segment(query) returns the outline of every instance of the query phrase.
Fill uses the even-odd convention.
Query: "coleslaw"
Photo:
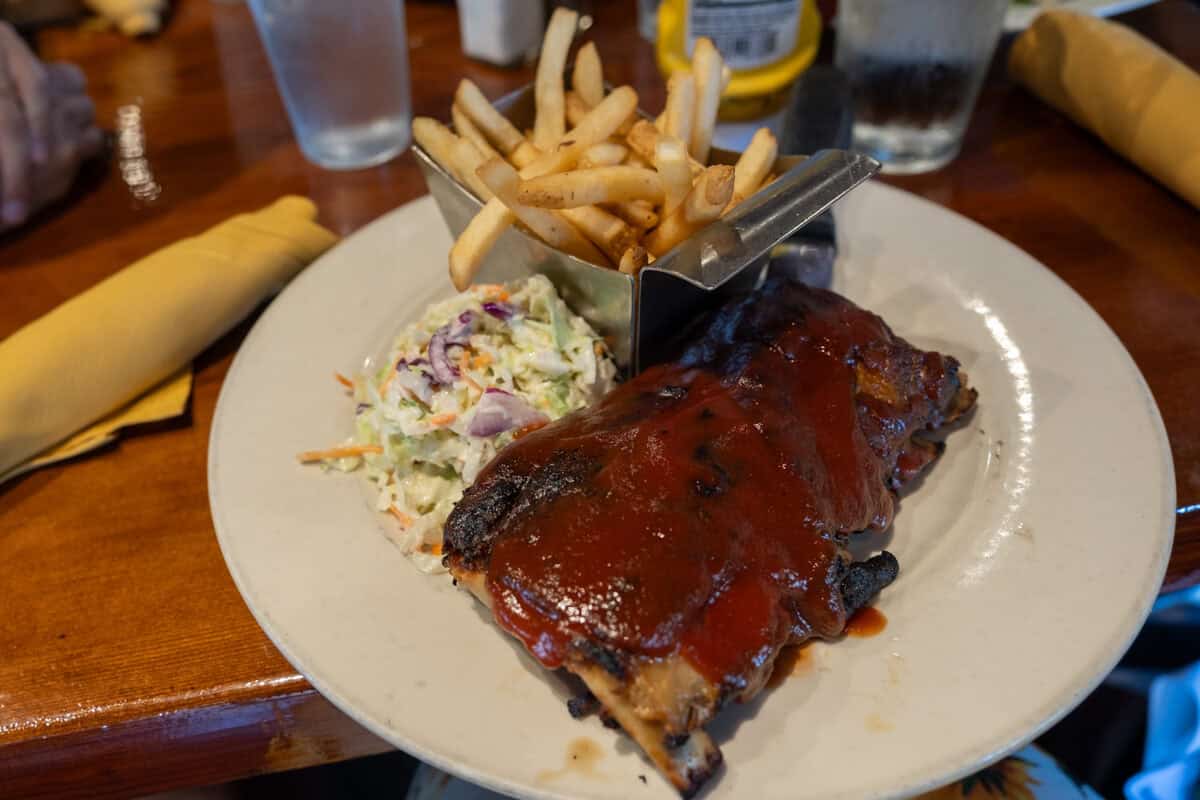
[[[394,540],[423,572],[441,572],[442,525],[462,493],[497,452],[518,437],[597,400],[614,386],[617,369],[603,342],[584,320],[570,311],[546,277],[536,276],[506,285],[479,285],[429,308],[420,320],[405,327],[395,340],[385,363],[350,382],[355,400],[355,431],[349,442],[318,459],[327,467],[347,472],[362,468],[376,491],[375,509],[392,514],[400,523]]]

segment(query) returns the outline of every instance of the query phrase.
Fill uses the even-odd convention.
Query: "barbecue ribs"
[[[445,559],[454,577],[491,610],[498,625],[514,636],[548,669],[564,667],[581,678],[609,718],[622,726],[685,797],[695,792],[720,764],[720,752],[701,727],[731,698],[746,702],[762,689],[782,646],[842,635],[848,617],[897,576],[898,564],[889,552],[854,564],[844,546],[850,533],[889,526],[895,511],[895,491],[936,458],[940,446],[921,436],[967,411],[976,400],[953,358],[916,349],[893,334],[881,319],[833,293],[774,278],[756,292],[721,309],[679,361],[651,368],[600,402],[520,439],[502,452],[467,491],[444,528]]]

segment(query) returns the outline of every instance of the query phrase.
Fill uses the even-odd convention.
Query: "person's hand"
[[[12,27],[0,21],[0,231],[22,224],[32,212],[60,197],[69,189],[81,162],[100,151],[103,141],[102,133],[94,126],[94,108],[86,93],[86,82],[81,71],[71,64],[44,64],[28,49]]]

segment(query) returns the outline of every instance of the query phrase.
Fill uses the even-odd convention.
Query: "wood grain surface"
[[[188,417],[137,432],[104,452],[31,474],[0,489],[0,796],[123,796],[354,757],[387,748],[325,702],[277,652],[249,615],[222,562],[212,528],[205,484],[206,448],[217,392],[250,319],[199,358],[195,391]],[[115,164],[93,165],[68,199],[19,232],[0,238],[0,338],[141,256],[289,191],[311,196],[329,227],[345,234],[426,191],[410,154],[370,171],[331,172],[306,164],[296,146],[245,5],[180,0],[162,35],[136,42],[108,32],[49,28],[36,37],[42,57],[75,61],[86,71],[101,121],[111,129],[118,107],[138,103],[143,113],[150,167],[162,194],[149,204],[133,197]],[[1180,510],[1168,587],[1200,583],[1200,420],[1193,388],[1200,384],[1200,215],[1064,118],[992,70],[959,160],[935,174],[891,181],[980,222],[1033,254],[1072,285],[1111,325],[1136,359],[1160,406],[1173,448]],[[503,71],[463,59],[453,4],[407,3],[415,113],[446,117],[454,85],[465,74],[493,97],[531,80],[530,69]],[[633,83],[650,109],[661,105],[662,85],[650,46],[637,38],[633,0],[598,4],[593,32],[613,83]],[[1200,66],[1200,10],[1183,0],[1167,0],[1122,18],[1193,66]]]

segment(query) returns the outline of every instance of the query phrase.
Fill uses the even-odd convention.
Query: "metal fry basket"
[[[841,150],[822,150],[809,157],[783,156],[774,165],[780,177],[737,207],[643,269],[636,278],[613,269],[586,262],[551,247],[515,225],[504,233],[488,254],[476,278],[479,282],[504,283],[537,274],[548,276],[571,309],[586,319],[608,344],[618,363],[636,372],[669,356],[665,343],[698,314],[721,303],[729,295],[752,287],[762,278],[772,247],[787,239],[880,169],[878,162],[866,156]],[[412,147],[427,184],[452,235],[458,236],[484,204],[415,142]],[[531,84],[494,103],[520,130],[531,126],[534,115],[533,88]],[[714,148],[710,162],[734,164],[739,154]]]

